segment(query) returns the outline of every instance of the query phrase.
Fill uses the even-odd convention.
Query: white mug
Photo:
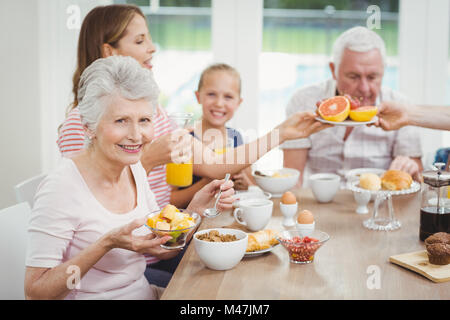
[[[340,187],[340,176],[336,174],[330,173],[320,173],[318,174],[314,174],[310,176],[309,181],[313,194],[317,201],[321,203],[326,203],[332,201]]]
[[[254,231],[258,231],[264,229],[269,222],[272,215],[273,206],[273,202],[271,200],[259,198],[253,199],[248,199],[240,201],[239,208],[234,209],[234,217],[237,222],[241,224],[246,226],[249,230]]]

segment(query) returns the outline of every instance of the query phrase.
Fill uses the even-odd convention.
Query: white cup
[[[255,199],[248,199],[240,201],[239,208],[236,208],[233,213],[236,221],[241,224],[246,226],[249,230],[254,231],[258,231],[264,229],[270,220],[272,215],[273,205],[273,201],[266,199],[259,198]]]
[[[331,202],[339,189],[340,185],[340,176],[336,174],[328,173],[321,173],[315,174],[310,176],[309,181],[314,196],[318,202],[323,203]]]

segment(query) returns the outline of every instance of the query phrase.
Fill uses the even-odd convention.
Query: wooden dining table
[[[287,251],[279,244],[273,250],[262,255],[253,257],[244,257],[235,268],[224,271],[209,270],[199,259],[192,240],[162,296],[164,300],[248,300],[341,299],[450,299],[450,282],[436,283],[417,273],[389,262],[389,256],[424,250],[426,246],[419,240],[420,193],[405,195],[393,196],[393,204],[396,217],[401,223],[401,228],[394,231],[376,231],[365,228],[362,222],[372,216],[373,202],[369,202],[369,214],[356,214],[356,203],[350,190],[340,190],[331,203],[321,204],[315,200],[310,189],[293,189],[298,200],[299,210],[308,209],[315,215],[315,228],[329,234],[330,238],[316,253],[313,263],[307,264],[295,264],[290,261]],[[213,218],[204,218],[199,229],[222,227],[239,229],[250,232],[235,221],[231,210]],[[266,228],[282,231],[286,229],[282,224],[283,218],[279,208],[280,199],[273,199],[273,215]]]

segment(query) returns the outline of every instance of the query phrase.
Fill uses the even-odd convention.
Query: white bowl
[[[254,173],[253,171],[252,175],[254,178],[257,185],[262,189],[272,194],[272,197],[277,198],[282,197],[283,193],[291,189],[296,185],[299,178],[300,173],[298,170],[290,168],[284,168],[277,170],[271,170],[263,173],[268,176],[262,176]],[[276,173],[278,173],[281,175],[288,175],[285,177],[273,177],[271,176]]]
[[[194,247],[201,261],[209,268],[215,270],[229,270],[236,266],[241,260],[243,258],[247,248],[248,240],[248,235],[243,231],[235,229],[221,228],[213,228],[199,231],[194,234]],[[203,240],[199,240],[197,236],[211,231],[216,229],[221,234],[228,234],[235,235],[238,240],[229,242],[211,242]]]

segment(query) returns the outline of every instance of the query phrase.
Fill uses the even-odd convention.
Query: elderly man
[[[422,170],[420,138],[417,129],[410,127],[405,127],[395,131],[386,132],[380,128],[364,126],[346,127],[340,125],[312,135],[308,138],[285,142],[282,146],[284,153],[284,166],[298,169],[301,173],[298,185],[302,185],[305,168],[311,173],[324,172],[332,172],[344,175],[346,171],[356,168],[372,168],[395,169],[406,171],[414,177]],[[286,109],[287,117],[297,111],[315,110],[316,102],[333,96],[347,94],[360,100],[362,106],[378,105],[384,100],[406,101],[404,97],[391,89],[381,86],[385,67],[385,46],[383,41],[375,32],[363,27],[354,27],[341,34],[334,44],[333,51],[333,59],[329,65],[332,75],[332,79],[299,89],[290,100]]]

